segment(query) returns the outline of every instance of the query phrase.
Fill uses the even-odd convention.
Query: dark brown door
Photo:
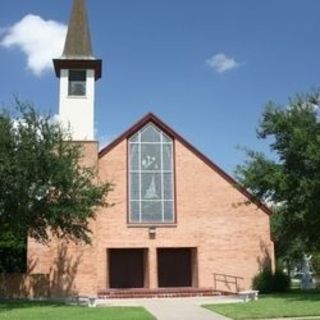
[[[181,248],[175,249],[158,249],[157,255],[158,257],[158,277],[159,287],[192,287],[192,279],[191,256],[191,249],[187,248]]]
[[[109,270],[110,288],[140,288],[144,287],[144,249],[109,249]]]

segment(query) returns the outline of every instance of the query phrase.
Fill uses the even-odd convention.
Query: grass
[[[143,308],[135,307],[103,307],[93,308],[69,306],[59,303],[35,302],[0,302],[0,320],[55,320],[59,319],[66,320],[155,320],[155,318]]]
[[[277,294],[261,295],[258,301],[246,303],[220,304],[221,305],[205,305],[204,307],[233,319],[263,319],[267,318],[290,317],[320,316],[320,291],[303,292],[296,290],[289,293]]]

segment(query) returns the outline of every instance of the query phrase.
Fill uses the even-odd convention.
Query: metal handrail
[[[231,285],[235,285],[235,291],[233,292],[238,292],[239,290],[239,280],[243,280],[245,278],[233,275],[223,274],[217,273],[213,273],[214,289],[216,292],[217,290],[217,283],[223,283],[227,286]],[[223,277],[223,279],[222,279],[218,277]]]

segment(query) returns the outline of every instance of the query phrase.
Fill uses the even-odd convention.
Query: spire
[[[68,28],[68,31],[65,43],[63,54],[59,59],[53,59],[56,76],[60,78],[60,72],[64,69],[70,69],[94,70],[96,80],[101,78],[102,70],[102,60],[94,58],[92,51],[89,27],[85,0],[74,0],[73,7]]]
[[[62,58],[83,58],[92,59],[93,57],[92,51],[90,34],[87,13],[85,0],[74,0],[73,7],[69,23],[67,36],[66,38],[64,50]]]

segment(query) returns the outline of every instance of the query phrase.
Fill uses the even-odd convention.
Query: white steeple
[[[94,134],[94,111],[95,89],[95,81],[101,77],[102,61],[93,57],[90,36],[86,9],[85,0],[74,0],[74,2],[65,43],[64,51],[62,57],[58,59],[54,59],[54,65],[57,76],[60,80],[59,117],[64,127],[69,128],[72,134],[72,140],[77,141],[90,141],[95,139]]]

